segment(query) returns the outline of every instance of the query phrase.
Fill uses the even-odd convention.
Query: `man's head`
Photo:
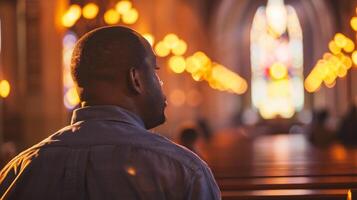
[[[71,65],[72,73],[73,78],[77,85],[81,101],[88,105],[118,105],[135,113],[141,117],[145,124],[146,128],[149,129],[161,124],[165,121],[164,109],[166,100],[161,87],[161,82],[156,73],[157,68],[156,61],[156,57],[149,43],[138,33],[128,28],[120,26],[110,26],[96,29],[84,35],[77,43],[73,53]]]

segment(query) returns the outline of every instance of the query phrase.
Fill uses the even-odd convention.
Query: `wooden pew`
[[[328,147],[320,148],[312,146],[302,135],[271,135],[255,138],[245,138],[233,132],[225,134],[218,135],[208,144],[203,148],[202,155],[211,168],[220,187],[223,199],[231,200],[236,199],[258,200],[265,199],[302,199],[313,200],[317,199],[338,200],[347,199],[348,191],[351,188],[357,188],[357,149],[351,148],[346,148],[339,144],[335,144]]]

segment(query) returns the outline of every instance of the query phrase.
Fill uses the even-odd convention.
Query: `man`
[[[162,124],[165,120],[164,110],[166,105],[165,100],[161,87],[161,82],[154,70],[158,69],[155,56],[148,42],[136,32],[124,27],[115,26],[96,29],[83,36],[76,45],[72,58],[72,69],[73,77],[77,85],[83,107],[74,111],[71,124],[33,147],[23,152],[11,161],[0,173],[0,196],[2,200],[23,199],[49,199],[53,200],[62,199],[101,199],[200,199],[205,200],[220,199],[220,192],[207,165],[191,152],[173,143],[161,136],[153,134],[147,130]]]

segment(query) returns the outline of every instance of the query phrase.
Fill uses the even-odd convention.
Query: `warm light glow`
[[[171,49],[176,48],[174,47],[178,44],[179,40],[178,36],[175,34],[171,33],[165,36],[163,41],[166,46]]]
[[[184,91],[177,89],[173,90],[170,94],[169,99],[172,104],[172,105],[176,106],[180,106],[184,104],[186,100],[186,96],[184,92]]]
[[[271,67],[269,71],[271,77],[275,79],[281,79],[286,77],[288,73],[287,69],[285,65],[281,63],[274,63]]]
[[[138,19],[139,15],[137,10],[133,8],[130,9],[130,10],[124,13],[122,19],[124,23],[129,24],[134,24]]]
[[[291,118],[294,114],[302,109],[304,104],[303,64],[303,34],[297,13],[293,6],[284,4],[284,0],[268,0],[267,6],[259,6],[253,19],[250,34],[251,78],[251,84],[252,104],[259,112],[264,119],[272,119],[278,117],[287,118]],[[247,89],[247,84],[243,81],[242,88]]]
[[[187,58],[186,61],[186,71],[192,74],[193,73],[194,73],[199,70],[199,69],[201,66],[200,61],[196,58],[193,56],[191,56]]]
[[[159,42],[155,45],[155,51],[158,56],[162,57],[166,57],[168,54],[169,56],[170,50],[164,43],[164,42],[161,41]]]
[[[76,90],[73,86],[73,88],[70,88],[67,92],[64,97],[65,98],[64,100],[66,107],[71,108],[72,108],[79,104],[80,100]]]
[[[5,98],[8,97],[8,96],[10,93],[11,88],[9,82],[6,80],[1,80],[0,83],[0,96],[1,98]]]
[[[81,15],[81,7],[79,5],[75,4],[73,4],[73,6],[72,4],[64,15],[63,14],[62,21],[62,25],[66,27],[72,27],[80,17]]]
[[[268,0],[266,11],[267,21],[272,31],[273,31],[279,36],[285,32],[286,31],[287,23],[287,18],[288,18],[286,9],[284,4],[284,0]]]
[[[179,40],[176,46],[174,46],[173,50],[172,48],[172,53],[175,55],[179,55],[177,56],[181,55],[185,54],[185,53],[187,50],[187,43],[185,41],[181,40]]]
[[[127,173],[132,176],[135,176],[136,175],[136,171],[135,168],[131,167],[128,167],[127,169]]]
[[[336,82],[336,80],[333,81],[333,82],[329,84],[329,83],[324,82],[326,87],[329,88],[333,88],[335,86]]]
[[[334,38],[334,40],[337,46],[341,48],[344,48],[345,47],[347,43],[347,39],[346,38],[343,34],[339,33],[337,33]]]
[[[129,11],[132,7],[132,3],[130,1],[126,0],[122,0],[120,1],[116,4],[115,8],[117,12],[123,15]]]
[[[304,85],[306,90],[311,93],[317,91],[319,88],[321,84],[321,80],[316,80],[310,77],[308,77],[305,81]]]
[[[349,157],[347,154],[346,148],[343,145],[339,144],[334,144],[330,149],[331,155],[332,153],[332,157],[334,160],[341,161],[345,161],[350,158]]]
[[[346,51],[347,53],[351,53],[355,48],[355,45],[353,41],[350,39],[348,39],[347,42],[346,46],[343,48],[345,52]]]
[[[337,45],[335,42],[336,41],[330,41],[328,45],[329,49],[333,54],[337,54],[341,52],[341,48],[338,46]]]
[[[352,192],[350,188],[348,191],[347,200],[352,200]]]
[[[119,13],[114,10],[115,9],[111,9],[107,11],[106,11],[104,15],[104,21],[108,24],[112,25],[113,24],[117,24],[119,22],[120,18],[120,17]]]
[[[97,15],[99,11],[99,10],[98,6],[94,3],[90,3],[86,4],[83,8],[83,13],[82,13],[84,18],[89,19],[94,19]]]
[[[357,31],[357,17],[354,17],[350,20],[350,24],[353,30],[356,31]]]
[[[152,47],[155,41],[154,36],[153,35],[149,33],[145,33],[144,35],[143,33],[143,37],[149,42]]]
[[[355,66],[357,65],[357,51],[354,51],[352,54],[352,60]]]
[[[169,60],[169,66],[171,70],[175,73],[181,73],[185,71],[185,67],[186,63],[184,58],[181,56],[172,56]]]

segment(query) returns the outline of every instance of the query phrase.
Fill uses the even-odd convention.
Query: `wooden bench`
[[[248,139],[233,133],[216,135],[209,144],[204,145],[202,155],[211,168],[220,187],[222,194],[224,200],[240,199],[247,200],[291,199],[322,200],[346,200],[348,195],[348,190],[352,188],[357,188],[357,149],[350,148],[346,148],[341,145],[337,144],[324,148],[318,148],[313,146],[305,139],[303,135],[271,135]]]

